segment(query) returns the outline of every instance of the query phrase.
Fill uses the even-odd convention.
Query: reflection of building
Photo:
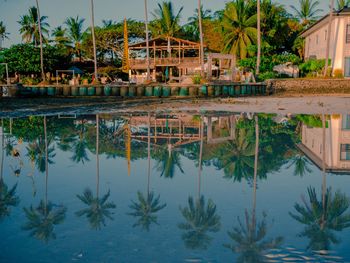
[[[332,115],[329,121],[327,121],[326,136],[325,141],[326,157],[325,161],[327,172],[346,173],[350,172],[350,114],[347,115]],[[302,143],[299,148],[316,164],[321,168],[322,167],[323,147],[323,128],[313,128],[303,124],[302,127]]]

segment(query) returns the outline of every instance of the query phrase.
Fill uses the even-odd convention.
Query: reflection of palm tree
[[[185,223],[180,223],[178,226],[180,229],[185,231],[182,235],[182,239],[183,239],[187,248],[194,249],[207,249],[212,239],[213,238],[206,233],[208,232],[212,232],[214,233],[219,231],[221,226],[220,219],[216,212],[216,206],[210,198],[206,204],[204,196],[202,196],[196,201],[191,197],[189,197],[188,202],[188,207],[183,208],[179,207],[181,212],[186,221]]]
[[[315,188],[309,187],[308,190],[309,203],[303,197],[303,204],[295,204],[294,207],[298,214],[289,213],[294,219],[303,224],[306,225],[304,231],[299,235],[310,239],[308,249],[319,251],[320,250],[329,250],[331,244],[338,244],[339,242],[334,232],[339,232],[350,226],[350,214],[344,214],[349,207],[350,203],[349,199],[343,194],[338,191],[333,195],[330,188],[327,189],[325,196],[325,210],[323,204],[322,197],[318,199]]]
[[[311,164],[309,160],[308,160],[306,156],[300,153],[297,153],[292,159],[290,164],[288,167],[288,168],[294,165],[294,175],[302,177],[311,172],[311,168],[308,166]]]
[[[140,219],[134,225],[134,227],[139,226],[141,226],[144,230],[149,231],[151,223],[157,224],[157,218],[156,213],[166,207],[166,204],[160,204],[160,196],[155,197],[154,192],[152,191],[145,196],[140,192],[137,193],[138,197],[138,202],[136,202],[132,201],[132,205],[129,206],[134,212],[128,214],[135,217],[137,217]]]
[[[167,149],[163,147],[159,149],[157,149],[155,158],[157,159],[157,170],[161,172],[161,176],[163,176],[167,178],[173,178],[175,174],[175,170],[177,166],[181,173],[184,173],[184,169],[183,171],[182,166],[180,158],[180,153],[176,151],[171,150],[170,147],[172,147],[168,145],[169,149]]]
[[[40,138],[35,141],[31,143],[26,147],[27,149],[27,155],[30,159],[30,160],[36,164],[38,170],[42,173],[44,173],[46,168],[45,146],[45,144],[42,140],[41,138]],[[53,145],[52,147],[49,146],[48,150],[47,148],[48,154],[48,164],[52,164],[54,163],[53,158],[57,155],[54,153],[55,149]],[[51,145],[51,140],[47,143]]]
[[[160,194],[156,198],[153,191],[150,191],[151,166],[151,147],[150,128],[151,124],[150,123],[151,117],[149,113],[148,118],[148,176],[147,189],[146,198],[140,191],[137,193],[138,197],[138,202],[131,201],[133,202],[129,207],[135,212],[129,213],[129,215],[140,218],[134,225],[134,227],[141,226],[144,230],[149,231],[151,223],[157,224],[157,217],[156,213],[165,208],[167,204],[160,204]]]
[[[101,199],[99,196],[100,175],[99,166],[99,128],[100,130],[99,121],[99,115],[96,115],[96,197],[94,197],[91,189],[86,189],[82,195],[77,195],[78,199],[82,201],[82,202],[89,207],[76,212],[77,217],[86,216],[90,224],[91,228],[97,230],[101,229],[101,225],[105,226],[105,219],[107,218],[113,220],[112,214],[114,214],[109,210],[116,208],[116,205],[112,202],[107,202],[110,196],[110,190]]]
[[[236,181],[240,182],[244,178],[248,180],[252,177],[254,170],[254,143],[251,143],[249,139],[252,136],[253,132],[249,130],[245,129],[238,129],[236,132],[236,136],[234,140],[226,143],[221,147],[217,149],[213,152],[213,156],[216,156],[215,166],[220,169],[224,169],[225,177],[231,179],[232,177]]]
[[[75,141],[72,146],[73,151],[73,155],[71,158],[72,161],[76,163],[80,163],[80,162],[84,164],[86,162],[90,161],[89,157],[88,159],[87,147],[88,149],[88,144],[84,136],[80,135],[78,140]]]
[[[49,152],[47,132],[47,123],[46,116],[44,116],[44,167],[43,171],[45,171],[45,199],[41,200],[37,208],[30,206],[30,208],[23,208],[28,221],[22,228],[24,230],[31,231],[30,234],[32,236],[47,243],[51,239],[55,239],[54,226],[63,223],[67,209],[63,206],[55,207],[48,199],[48,191],[49,161]]]
[[[53,204],[50,202],[46,203],[46,202],[42,200],[37,208],[32,207],[31,205],[29,209],[25,208],[24,207],[24,211],[28,220],[28,222],[21,229],[31,231],[30,234],[32,236],[47,243],[51,239],[57,238],[54,232],[54,226],[63,223],[67,209],[63,206],[58,208],[54,208]]]
[[[265,219],[266,215],[264,215],[264,219],[257,224],[256,222],[251,223],[252,218],[250,217],[248,212],[246,210],[245,217],[245,224],[238,218],[239,226],[228,232],[229,237],[234,241],[234,244],[225,244],[225,247],[230,248],[233,252],[241,254],[237,260],[237,262],[253,263],[266,262],[266,257],[264,261],[263,252],[269,249],[275,248],[281,245],[283,239],[280,237],[268,240],[265,239],[267,232],[267,224]]]
[[[101,225],[105,226],[105,219],[107,218],[113,220],[112,214],[114,214],[109,210],[116,208],[116,205],[112,202],[107,202],[110,195],[110,191],[101,198],[97,197],[99,196],[94,197],[92,192],[90,189],[86,189],[82,195],[76,195],[82,202],[89,207],[76,212],[76,215],[80,217],[82,216],[86,216],[90,224],[91,228],[97,230],[101,229]]]

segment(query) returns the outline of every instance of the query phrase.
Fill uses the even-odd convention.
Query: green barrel
[[[96,94],[96,88],[94,87],[88,87],[87,92],[89,97],[90,96],[95,96]]]
[[[130,86],[128,90],[128,96],[131,97],[135,97],[136,95],[136,87],[134,86]]]
[[[115,86],[112,87],[111,95],[114,96],[121,96],[121,87]]]
[[[215,97],[218,97],[222,95],[222,86],[215,86],[214,89],[214,93]]]
[[[231,97],[235,96],[235,88],[236,87],[232,86],[227,87],[229,88],[229,96]]]
[[[247,93],[247,86],[245,85],[243,85],[241,86],[242,90],[241,88],[242,95],[246,95]]]
[[[78,96],[79,94],[79,87],[75,86],[72,86],[71,91],[71,95],[74,96]]]
[[[228,96],[229,94],[229,86],[223,86],[222,89],[222,95],[224,96]]]
[[[262,85],[261,89],[262,91],[262,93],[261,91],[262,95],[268,95],[266,93],[268,92],[266,90],[267,86],[266,85]]]
[[[162,87],[161,86],[157,86],[155,87],[154,87],[153,91],[153,95],[156,97],[160,97],[162,94]]]
[[[47,88],[45,87],[39,87],[39,94],[40,96],[44,96],[47,95]]]
[[[58,96],[62,96],[63,94],[63,86],[57,86],[56,89],[56,95]]]
[[[107,85],[105,87],[104,85],[103,92],[104,96],[111,96],[112,90],[111,86]]]
[[[256,95],[257,93],[257,88],[254,84],[254,86],[251,86],[252,92],[251,91],[252,95]]]
[[[126,86],[122,86],[120,89],[120,96],[124,97],[128,96],[128,89],[130,89]]]
[[[191,86],[193,87],[189,87],[189,96],[193,97],[198,96],[198,89],[199,88],[195,87]]]
[[[32,95],[38,95],[39,93],[39,88],[37,87],[32,87],[31,90]]]
[[[237,96],[241,95],[241,86],[237,85],[239,86],[234,86],[235,94]]]
[[[70,96],[71,94],[71,87],[69,86],[64,86],[63,89],[63,95],[66,96]]]
[[[171,94],[171,88],[167,86],[163,86],[162,91],[162,97],[169,97]]]
[[[171,87],[171,96],[178,96],[179,94],[179,88],[177,87]]]
[[[54,87],[47,87],[47,95],[50,96],[55,96],[56,94],[55,95],[56,91],[56,88]]]
[[[204,85],[200,87],[199,95],[202,96],[208,96],[208,87]]]
[[[80,87],[79,90],[79,95],[82,96],[86,96],[87,94],[87,87]]]
[[[145,93],[145,87],[143,86],[138,86],[136,90],[137,97],[143,97]]]
[[[208,86],[208,95],[209,97],[213,97],[214,95],[214,86]]]
[[[187,87],[182,87],[178,90],[181,90],[179,92],[179,96],[185,97],[189,95],[189,88]]]
[[[145,89],[145,96],[149,97],[152,96],[153,96],[153,87],[151,86],[147,86]]]
[[[102,96],[104,91],[104,87],[98,86],[96,88],[96,96]]]

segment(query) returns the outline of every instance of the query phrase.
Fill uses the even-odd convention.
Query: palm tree
[[[279,237],[268,240],[265,240],[267,232],[266,213],[263,214],[263,219],[259,222],[257,221],[256,214],[257,184],[259,149],[259,121],[257,115],[255,118],[255,142],[254,165],[253,197],[253,203],[251,217],[246,209],[245,214],[245,225],[238,217],[239,227],[234,227],[233,230],[228,232],[229,237],[233,240],[233,244],[225,244],[224,246],[230,249],[234,252],[240,254],[236,262],[241,262],[256,263],[265,262],[264,254],[267,250],[275,248],[281,245],[283,238]]]
[[[41,70],[42,80],[45,81],[46,79],[45,73],[44,70],[44,65],[43,48],[43,42],[42,29],[41,20],[39,4],[39,0],[36,0],[37,12],[38,18],[40,19],[37,19],[38,29],[39,34],[40,52]]]
[[[256,71],[256,75],[259,75],[260,71],[261,55],[261,19],[260,0],[257,0],[257,50],[257,58]]]
[[[116,22],[110,19],[108,20],[102,20],[102,23],[103,27],[109,29],[107,28],[111,28],[111,27],[116,25]]]
[[[31,7],[28,12],[28,14],[21,16],[20,20],[17,22],[21,25],[20,32],[22,35],[22,40],[27,43],[33,43],[37,47],[40,42],[39,29],[38,24],[39,26],[38,19],[38,11],[36,7]],[[49,24],[46,22],[48,18],[47,16],[42,16],[40,20],[41,29],[44,41],[46,42],[46,40],[45,36],[48,36],[49,30]]]
[[[203,5],[201,5],[200,12],[200,14],[197,7],[194,11],[194,15],[188,18],[188,22],[187,26],[190,27],[191,34],[193,34],[193,38],[197,41],[200,40],[199,24],[199,13],[201,16],[201,19],[204,20],[211,19],[212,17],[212,11],[207,9],[204,9]]]
[[[247,57],[247,55],[254,55],[248,49],[248,47],[256,43],[258,34],[256,27],[257,19],[257,15],[250,15],[248,11],[251,3],[244,0],[234,0],[234,1],[227,3],[225,9],[220,27],[224,36],[224,51],[237,56],[242,59]]]
[[[68,37],[67,34],[67,29],[63,28],[62,26],[58,26],[52,31],[52,35],[54,38],[55,45],[62,49],[65,48],[69,47],[70,42]]]
[[[55,239],[54,226],[63,223],[67,209],[67,208],[62,205],[57,207],[52,204],[48,199],[48,193],[49,161],[49,153],[47,131],[47,120],[45,115],[44,118],[44,133],[45,155],[45,196],[44,200],[41,200],[38,207],[34,208],[31,204],[30,208],[23,208],[28,221],[23,225],[22,230],[30,231],[30,235],[34,237],[47,243],[51,239]]]
[[[325,77],[328,75],[329,59],[330,48],[331,40],[331,33],[333,20],[334,4],[334,0],[331,0],[330,10],[329,17],[327,36],[326,54],[325,59],[324,75]],[[332,75],[333,71],[333,69],[331,72]]]
[[[306,26],[313,22],[313,21],[317,20],[318,16],[323,10],[318,8],[319,4],[321,3],[317,0],[299,0],[299,8],[298,8],[293,5],[291,5],[292,10],[294,11],[297,17],[301,21],[304,26]]]
[[[204,196],[202,196],[194,202],[193,196],[188,198],[188,207],[182,208],[181,206],[180,209],[182,215],[186,221],[182,223],[178,224],[178,228],[185,231],[182,235],[186,247],[190,249],[207,249],[212,239],[212,237],[208,235],[208,232],[217,233],[220,229],[221,225],[220,221],[221,217],[217,215],[216,206],[210,198],[206,204]]]
[[[27,147],[26,146],[27,151],[27,155],[33,163],[35,163],[39,172],[44,173],[46,170],[46,158],[45,153],[46,149],[45,148],[45,144],[42,139],[42,137],[39,137],[35,142],[29,143]],[[48,157],[47,161],[49,165],[54,163],[53,158],[57,155],[53,152],[55,151],[55,147],[54,146],[50,147],[50,145],[47,150],[48,152]],[[48,140],[48,145],[52,144],[52,139]]]
[[[92,229],[99,230],[101,229],[101,226],[105,226],[106,218],[113,220],[111,209],[115,209],[116,205],[112,202],[108,202],[110,195],[110,190],[101,198],[99,196],[100,177],[99,164],[99,115],[96,115],[96,197],[94,197],[92,190],[88,188],[84,191],[83,195],[77,195],[78,199],[88,206],[87,208],[77,211],[76,214],[78,217],[85,216],[88,220]]]
[[[0,21],[0,49],[2,48],[2,44],[5,39],[9,39],[8,38],[9,33],[6,31],[6,27],[3,22],[4,21]]]
[[[350,0],[337,0],[337,10],[341,10],[342,9],[346,6],[349,6],[350,4]]]
[[[147,69],[147,76],[146,80],[149,81],[150,79],[150,64],[149,47],[149,39],[148,20],[148,9],[147,0],[144,0],[145,14],[145,22],[146,44],[146,51]]]
[[[95,1],[91,0],[91,30],[93,46],[94,64],[94,71],[95,81],[98,81],[97,64],[97,58],[96,45],[95,32],[94,15],[94,2]]]
[[[155,20],[151,26],[152,36],[156,37],[161,35],[168,39],[168,52],[170,57],[170,37],[174,37],[181,29],[179,24],[183,7],[180,8],[176,15],[171,1],[167,2],[163,0],[162,4],[158,3],[158,9],[154,11],[153,15]]]
[[[337,244],[341,241],[336,237],[335,232],[340,232],[345,229],[350,227],[350,213],[345,214],[350,205],[350,199],[345,195],[338,191],[333,195],[331,188],[328,188],[324,196],[322,195],[320,199],[317,196],[315,188],[309,187],[308,190],[308,202],[304,197],[301,204],[296,203],[294,207],[297,213],[296,214],[290,213],[291,217],[306,226],[300,236],[302,237],[306,237],[310,239],[308,249],[315,251],[326,250],[330,249],[331,244]]]
[[[73,46],[74,52],[75,54],[79,59],[81,62],[82,54],[82,50],[81,43],[83,39],[84,32],[83,27],[85,19],[81,18],[80,19],[78,15],[76,18],[70,17],[66,19],[65,24],[67,27],[67,35],[69,39],[69,40]]]
[[[140,218],[134,225],[134,227],[141,226],[144,230],[149,231],[152,223],[157,224],[157,218],[156,213],[165,208],[167,204],[160,204],[160,194],[156,198],[153,191],[150,191],[151,166],[151,146],[150,148],[151,140],[150,136],[151,122],[151,117],[149,112],[148,119],[148,177],[146,198],[139,190],[137,194],[138,196],[138,202],[132,201],[132,205],[128,207],[133,210],[129,215]]]

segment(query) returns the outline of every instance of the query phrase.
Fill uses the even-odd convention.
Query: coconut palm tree
[[[334,0],[331,0],[329,16],[327,36],[327,40],[326,51],[325,60],[324,75],[325,77],[328,75],[329,63],[330,46],[331,42],[331,33],[333,20],[334,4]],[[331,71],[331,75],[333,72],[334,71]]]
[[[52,35],[54,38],[53,42],[54,40],[55,45],[61,49],[71,47],[69,46],[70,42],[69,39],[67,35],[67,29],[62,27],[63,26],[58,26],[52,31]]]
[[[246,56],[254,54],[247,48],[257,42],[257,31],[256,27],[257,21],[257,15],[250,15],[248,11],[250,8],[251,3],[244,0],[234,0],[234,1],[227,3],[224,12],[221,24],[219,30],[222,30],[224,37],[224,52],[229,52],[227,53],[233,54],[242,59],[248,57]]]
[[[91,31],[93,46],[94,65],[94,73],[95,81],[98,81],[97,62],[97,58],[96,45],[95,32],[94,15],[94,0],[91,0]]]
[[[150,79],[150,63],[149,46],[149,36],[148,23],[149,25],[148,16],[148,5],[147,0],[144,0],[145,19],[145,29],[146,39],[146,52],[147,70],[147,75],[146,80],[149,81]]]
[[[149,231],[151,224],[157,224],[157,217],[156,213],[165,208],[167,204],[160,204],[160,194],[156,198],[153,191],[150,191],[151,166],[151,146],[150,148],[151,141],[150,134],[151,124],[150,120],[152,119],[149,112],[148,119],[148,162],[147,191],[145,197],[139,190],[137,194],[138,196],[138,201],[136,202],[132,201],[132,204],[128,207],[134,211],[128,214],[139,219],[134,225],[134,227],[141,226],[144,230]]]
[[[80,19],[78,15],[76,18],[70,17],[66,19],[65,24],[67,27],[67,36],[70,42],[73,46],[73,51],[76,56],[81,62],[82,54],[82,42],[85,30],[84,32],[83,28],[85,19],[81,18]]]
[[[228,231],[229,236],[233,242],[232,244],[225,244],[224,246],[239,254],[237,262],[254,263],[266,262],[266,258],[264,258],[264,254],[267,250],[275,248],[281,245],[283,240],[282,237],[279,237],[266,240],[267,228],[266,215],[264,212],[262,221],[258,221],[256,217],[256,209],[257,189],[259,145],[259,125],[258,118],[256,115],[255,120],[255,141],[254,164],[253,198],[253,203],[251,216],[247,210],[245,212],[245,219],[244,223],[238,218],[239,227],[234,227],[232,231]]]
[[[152,36],[156,37],[161,35],[168,38],[168,51],[170,57],[170,37],[176,36],[181,29],[179,24],[183,8],[182,6],[176,14],[171,1],[168,2],[164,1],[162,3],[158,3],[158,8],[154,11],[153,15],[155,19],[151,25]]]
[[[102,20],[102,23],[103,27],[107,29],[112,27],[116,25],[116,22],[110,19],[108,20]]]
[[[36,166],[39,171],[39,172],[44,173],[46,169],[46,158],[45,153],[46,149],[45,148],[45,144],[41,135],[38,139],[33,142],[29,143],[27,147],[26,146],[27,151],[27,155],[30,159]],[[53,158],[57,155],[53,152],[55,151],[55,147],[53,146],[49,146],[47,150],[48,152],[48,157],[47,161],[50,165],[54,163]],[[52,139],[48,139],[48,145],[52,144]]]
[[[40,42],[39,29],[38,24],[39,26],[38,19],[38,11],[36,7],[31,7],[28,12],[28,14],[21,16],[20,20],[18,22],[20,26],[20,32],[22,35],[22,40],[27,43],[33,43],[37,47]],[[42,16],[40,20],[41,29],[43,36],[44,42],[48,41],[47,40],[46,36],[47,37],[49,33],[49,25],[47,22],[48,17],[46,16]]]
[[[199,197],[201,198],[194,200],[193,196],[188,198],[188,207],[180,208],[181,213],[185,220],[185,222],[178,224],[178,228],[184,231],[182,238],[185,243],[185,246],[190,249],[207,249],[212,239],[212,237],[208,235],[208,232],[215,233],[219,231],[221,226],[220,219],[221,219],[219,215],[217,215],[216,206],[210,198],[207,203],[204,196]]]
[[[96,230],[100,230],[102,226],[106,226],[106,218],[112,220],[113,220],[112,214],[114,213],[110,210],[116,208],[116,206],[113,202],[109,202],[108,200],[110,196],[110,190],[104,195],[100,198],[100,188],[99,190],[100,182],[99,159],[99,115],[96,115],[96,197],[94,197],[92,190],[88,188],[84,191],[82,195],[77,195],[77,198],[88,207],[78,211],[75,214],[79,217],[85,216],[88,220],[92,229]]]
[[[30,231],[30,235],[35,237],[36,239],[44,241],[46,244],[51,239],[55,239],[56,235],[54,232],[54,226],[58,225],[64,222],[67,209],[64,205],[54,206],[48,199],[48,189],[49,167],[49,152],[47,132],[47,120],[45,115],[44,120],[44,134],[45,156],[45,196],[44,200],[41,200],[39,204],[36,208],[31,205],[29,208],[23,208],[28,221],[22,226],[22,230]]]
[[[261,15],[260,0],[257,0],[257,50],[257,58],[256,71],[256,75],[259,75],[260,71],[261,55]]]
[[[346,6],[349,6],[350,4],[350,0],[337,0],[337,10],[341,10],[342,9]]]
[[[5,39],[10,39],[8,38],[9,34],[8,32],[7,32],[5,24],[4,25],[3,21],[0,21],[0,49],[2,48],[2,44]]]
[[[189,30],[193,36],[190,37],[193,37],[196,41],[200,40],[199,23],[199,14],[198,9],[197,7],[194,11],[194,15],[188,18],[188,21],[187,26],[191,29]],[[211,19],[212,17],[212,11],[207,9],[204,9],[203,5],[201,5],[200,12],[201,18],[202,20]]]
[[[291,7],[294,12],[296,16],[302,23],[305,26],[309,25],[309,24],[318,19],[318,16],[323,10],[317,7],[321,4],[318,0],[299,0],[299,7],[294,6],[296,5],[291,5]]]

